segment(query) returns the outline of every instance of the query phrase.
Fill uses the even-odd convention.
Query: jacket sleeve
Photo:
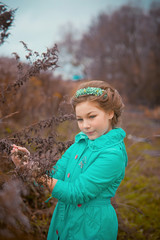
[[[124,174],[125,165],[124,161],[122,157],[122,153],[118,151],[112,153],[105,155],[107,154],[101,154],[96,160],[84,173],[80,174],[78,178],[73,182],[65,182],[61,180],[58,180],[52,192],[52,197],[56,198],[59,200],[68,204],[78,204],[90,201],[91,199],[95,198],[112,183]]]
[[[67,166],[69,160],[71,156],[71,152],[74,150],[72,150],[74,146],[74,144],[70,146],[62,156],[57,162],[56,165],[54,165],[52,170],[48,175],[53,178],[61,180],[64,180]]]

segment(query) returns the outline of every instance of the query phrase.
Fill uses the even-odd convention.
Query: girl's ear
[[[114,111],[112,110],[108,112],[109,119],[112,119],[114,116]]]

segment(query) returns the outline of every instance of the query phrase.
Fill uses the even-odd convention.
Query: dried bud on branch
[[[58,59],[58,49],[56,43],[55,46],[53,48],[49,49],[44,53],[41,54],[41,56],[38,52],[34,52],[30,49],[27,46],[22,40],[21,42],[28,53],[26,56],[26,58],[29,62],[29,63],[26,69],[26,65],[21,62],[20,63],[20,58],[17,53],[13,53],[14,56],[17,61],[18,74],[18,78],[14,83],[10,84],[5,88],[7,89],[2,90],[0,94],[0,102],[4,103],[7,93],[14,92],[12,91],[17,92],[18,89],[23,85],[32,77],[38,75],[41,71],[54,70],[59,66],[57,65]]]
[[[16,9],[14,10],[9,10],[8,12],[7,6],[3,4],[0,1],[0,44],[1,46],[4,42],[6,38],[8,38],[9,35],[8,30],[11,26],[14,19],[14,16]]]

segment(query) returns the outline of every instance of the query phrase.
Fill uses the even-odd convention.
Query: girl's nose
[[[90,128],[90,125],[88,121],[84,121],[83,124],[83,128],[88,128],[86,129]]]

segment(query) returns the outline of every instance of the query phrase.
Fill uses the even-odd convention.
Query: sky
[[[34,51],[38,51],[40,53],[44,52],[48,48],[52,47],[62,36],[64,32],[69,24],[75,28],[79,33],[83,33],[90,25],[93,20],[102,12],[109,12],[114,10],[129,2],[139,2],[142,6],[147,8],[153,0],[44,0],[0,0],[2,3],[6,4],[9,8],[13,9],[17,8],[15,15],[15,19],[13,24],[10,30],[10,35],[3,45],[0,46],[0,57],[2,56],[13,57],[12,53],[15,52],[20,56],[21,60],[25,60],[25,51],[20,41],[27,43],[28,47]]]
[[[76,32],[76,36],[81,36],[82,33],[85,32],[95,18],[102,12],[110,13],[119,8],[123,5],[128,3],[136,5],[136,3],[143,8],[147,9],[154,0],[0,0],[3,3],[8,6],[9,9],[17,9],[15,15],[15,19],[12,26],[9,31],[10,35],[0,47],[0,57],[13,57],[12,53],[15,52],[19,55],[22,61],[26,61],[25,57],[26,53],[21,41],[25,42],[30,49],[37,52],[41,53],[46,52],[46,49],[54,46],[54,44],[61,40],[63,35],[68,29],[73,28]],[[55,70],[54,75],[61,75],[63,79],[77,79],[77,76],[83,78],[82,71],[83,73],[83,66],[73,67],[68,60],[63,63],[64,58],[63,53],[59,52],[59,58],[58,65],[61,66]]]

